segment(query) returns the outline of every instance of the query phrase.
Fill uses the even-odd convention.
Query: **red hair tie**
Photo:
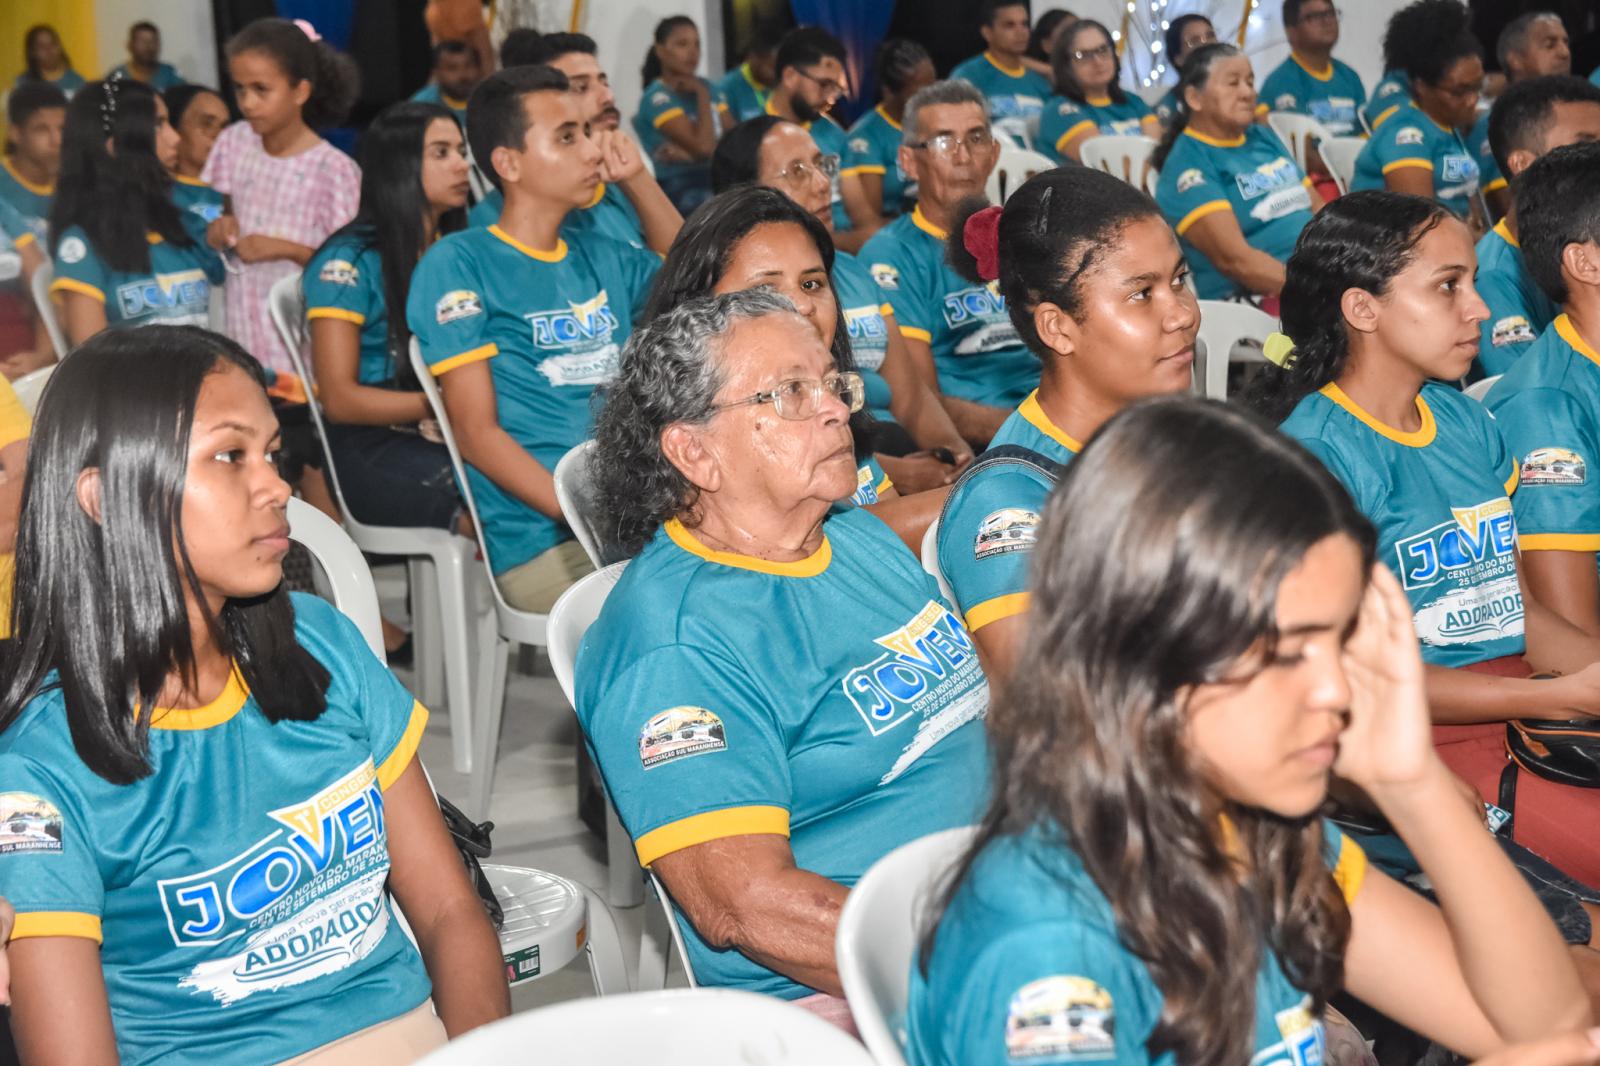
[[[991,205],[973,213],[964,224],[962,237],[965,250],[974,257],[979,275],[985,281],[997,280],[999,271],[999,246],[998,229],[1002,213],[1002,207]]]

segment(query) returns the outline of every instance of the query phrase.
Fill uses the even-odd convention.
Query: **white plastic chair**
[[[904,1022],[911,966],[928,904],[942,887],[945,876],[972,841],[975,827],[962,827],[931,834],[895,849],[870,867],[847,897],[837,929],[835,947],[840,978],[858,1031],[877,1066],[904,1066]]]
[[[986,182],[986,193],[991,203],[1002,204],[1013,191],[1034,175],[1053,169],[1057,166],[1054,160],[1038,152],[1002,143],[998,159]]]
[[[1347,136],[1333,136],[1323,141],[1319,147],[1319,152],[1340,190],[1341,194],[1349,192],[1353,183],[1358,157],[1369,142],[1366,138]]]
[[[473,771],[473,702],[474,660],[470,639],[473,631],[471,603],[468,587],[472,542],[452,531],[428,528],[366,525],[355,518],[343,499],[338,473],[329,451],[328,482],[342,514],[345,528],[363,552],[407,557],[411,595],[417,686],[424,703],[436,706],[446,694],[451,724],[452,760],[457,771],[465,773]],[[299,273],[280,279],[269,292],[269,313],[305,387],[316,433],[328,453],[328,436],[319,400],[301,349],[306,335]],[[443,666],[443,686],[438,674]]]
[[[10,383],[19,401],[30,416],[35,413],[40,399],[45,388],[58,363],[52,363],[23,375]]]
[[[49,292],[50,286],[54,278],[52,264],[47,258],[35,271],[30,282],[31,295],[58,358],[64,358],[70,349],[68,342]]]
[[[591,891],[565,878],[531,868],[486,864],[482,868],[501,905],[504,919],[499,935],[508,983],[515,985],[562,969],[587,950],[592,979],[601,996],[628,991],[626,967],[615,923],[610,911]],[[353,621],[377,658],[386,659],[377,591],[362,551],[351,537],[325,514],[298,498],[290,498],[287,511],[291,539],[305,547],[316,562],[333,605]]]
[[[1494,375],[1480,380],[1468,386],[1464,390],[1465,395],[1481,402],[1485,401],[1488,393],[1500,379],[1502,375]]]
[[[1333,136],[1329,130],[1314,118],[1294,112],[1272,111],[1268,116],[1269,126],[1290,151],[1293,158],[1303,173],[1310,174],[1309,155],[1312,148],[1330,141]]]
[[[1277,322],[1270,316],[1249,304],[1212,300],[1199,300],[1201,319],[1199,331],[1200,346],[1203,350],[1200,379],[1203,383],[1203,394],[1210,398],[1223,400],[1227,398],[1228,370],[1232,362],[1264,362],[1261,348],[1269,335],[1277,329]],[[1253,342],[1253,346],[1239,346],[1241,341]]]
[[[868,1051],[842,1031],[810,1013],[774,997],[730,989],[677,989],[573,1001],[517,1014],[468,1033],[421,1060],[418,1066],[479,1066],[483,1063],[539,1061],[590,1066],[779,1066],[873,1066]]]
[[[942,571],[938,557],[937,540],[940,520],[936,517],[930,524],[925,532],[920,548],[920,559],[923,570],[935,578],[941,593],[950,605],[961,615],[962,610],[951,587]]]
[[[604,546],[595,529],[596,508],[589,466],[596,447],[594,440],[589,440],[568,451],[558,462],[553,472],[555,493],[565,520],[593,565],[598,569],[614,561],[605,557]]]
[[[1083,165],[1101,170],[1153,195],[1158,172],[1148,164],[1158,142],[1142,135],[1098,135],[1085,140],[1080,147],[1079,154]]]

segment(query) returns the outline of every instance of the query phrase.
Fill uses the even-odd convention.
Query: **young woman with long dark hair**
[[[1091,18],[1076,22],[1058,37],[1051,58],[1054,95],[1045,102],[1040,122],[1037,145],[1059,161],[1079,161],[1082,143],[1091,137],[1101,135],[1158,135],[1160,122],[1141,98],[1124,90],[1119,84],[1121,68],[1115,45],[1106,27]]]

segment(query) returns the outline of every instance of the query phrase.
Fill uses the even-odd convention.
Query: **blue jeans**
[[[355,519],[368,525],[453,529],[462,504],[447,448],[417,435],[383,426],[326,424],[330,457],[337,475],[343,503]]]

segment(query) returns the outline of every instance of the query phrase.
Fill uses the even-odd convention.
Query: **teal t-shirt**
[[[1361,112],[1369,131],[1376,132],[1401,106],[1410,104],[1412,100],[1409,75],[1403,71],[1388,71],[1379,81]]]
[[[468,101],[454,98],[443,92],[441,87],[435,82],[430,81],[411,96],[409,101],[436,104],[446,107],[453,114],[464,130]]]
[[[1461,218],[1467,217],[1480,190],[1480,167],[1457,131],[1440,126],[1420,110],[1408,103],[1403,105],[1382,124],[1359,154],[1351,187],[1353,191],[1385,188],[1385,176],[1393,170],[1405,167],[1421,167],[1431,172],[1435,199]]]
[[[81,228],[75,225],[65,230],[56,246],[53,258],[54,279],[49,289],[53,293],[68,291],[86,295],[104,304],[108,329],[156,324],[209,326],[210,286],[223,284],[226,272],[219,256],[200,240],[185,248],[166,241],[156,234],[148,234],[150,269],[138,272],[113,271],[100,257]]]
[[[969,630],[975,632],[987,624],[1026,611],[1028,568],[1045,502],[1056,483],[1033,467],[1018,462],[986,467],[956,485],[941,516],[936,543],[940,568],[951,587]],[[1035,391],[1007,418],[990,444],[991,449],[1004,445],[1023,446],[1064,467],[1071,462],[1083,446],[1054,424],[1040,406]]]
[[[172,65],[158,62],[154,75],[145,83],[158,92],[163,92],[169,89],[186,84],[186,82]],[[131,69],[128,63],[122,63],[106,74],[108,80],[115,77],[119,77],[137,81],[142,80]]]
[[[831,213],[836,232],[843,232],[852,229],[852,224],[843,202],[841,184],[846,159],[849,153],[848,135],[840,125],[825,114],[818,120],[801,124],[811,135],[821,154],[838,156],[841,169],[831,183]],[[770,98],[765,108],[766,114],[777,114]]]
[[[888,116],[881,104],[862,116],[849,130],[842,174],[875,174],[882,178],[882,212],[885,217],[893,217],[911,209],[916,199],[916,184],[900,166],[897,155],[903,138],[901,125]]]
[[[709,185],[709,161],[680,162],[663,160],[659,154],[670,141],[660,128],[675,117],[686,116],[692,122],[698,122],[698,99],[694,96],[681,96],[658,78],[643,89],[639,113],[632,120],[642,150],[651,156],[657,176],[666,181],[704,176]],[[718,113],[718,135],[729,127],[729,115],[727,105],[719,90],[705,79],[699,79],[708,89],[712,106]]]
[[[582,642],[576,666],[578,717],[609,794],[643,865],[697,843],[744,834],[786,834],[798,867],[849,887],[890,850],[929,833],[969,823],[979,815],[988,787],[987,753],[983,725],[990,693],[970,637],[940,597],[936,584],[890,528],[864,510],[852,509],[826,520],[824,544],[806,560],[774,563],[708,549],[676,520],[669,521],[627,568]],[[739,988],[795,1000],[812,992],[734,950],[712,950],[687,921],[680,920],[692,968],[700,985]]]
[[[1481,336],[1478,363],[1481,376],[1504,374],[1521,358],[1558,314],[1558,309],[1528,273],[1519,245],[1503,219],[1478,241],[1476,248],[1478,263],[1476,289],[1491,313],[1480,325]]]
[[[1596,70],[1591,73],[1589,80],[1595,85],[1600,86],[1600,67],[1597,67]]]
[[[1417,402],[1422,427],[1409,434],[1382,424],[1360,408],[1333,383],[1306,397],[1282,425],[1283,431],[1311,450],[1342,483],[1379,532],[1378,557],[1396,573],[1410,601],[1425,662],[1453,668],[1521,653],[1525,648],[1523,603],[1517,577],[1518,532],[1510,498],[1517,485],[1518,464],[1485,406],[1448,386],[1425,384]]]
[[[352,323],[359,328],[359,355],[357,379],[360,384],[378,386],[394,382],[396,367],[389,351],[386,301],[381,257],[375,245],[357,235],[344,234],[332,237],[317,250],[301,274],[301,285],[308,320],[335,319]]]
[[[19,86],[29,80],[37,80],[47,84],[53,85],[62,90],[69,101],[75,92],[87,84],[87,80],[75,70],[69,67],[57,79],[45,78],[34,79],[25,71],[18,74],[14,83]]]
[[[569,212],[562,224],[562,235],[570,242],[590,234],[600,235],[639,249],[646,249],[641,220],[628,197],[615,185],[601,183],[590,205]],[[504,193],[497,187],[469,210],[468,221],[471,226],[486,227],[497,223],[504,207]]]
[[[292,593],[296,640],[331,673],[326,710],[315,720],[269,722],[237,676],[210,706],[154,712],[149,735],[150,775],[128,785],[113,785],[87,768],[75,750],[59,687],[35,696],[0,740],[0,892],[19,912],[14,936],[70,936],[96,940],[122,1063],[207,1064],[227,1061],[280,1062],[407,1012],[430,996],[430,983],[417,950],[396,923],[385,885],[390,870],[383,795],[413,761],[428,713],[373,655],[353,623],[316,597]]]
[[[1178,136],[1161,171],[1155,201],[1179,237],[1192,270],[1197,294],[1204,299],[1222,299],[1242,291],[1238,283],[1225,276],[1199,249],[1184,238],[1191,225],[1210,214],[1224,210],[1233,212],[1248,245],[1286,263],[1302,230],[1312,220],[1311,183],[1282,142],[1269,128],[1253,124],[1235,141],[1225,143],[1187,128]]]
[[[197,243],[205,244],[206,228],[224,213],[225,199],[223,195],[208,184],[198,179],[180,175],[173,175],[171,199],[181,211],[186,230]]]
[[[1020,65],[1014,68],[1004,68],[986,51],[962,62],[952,69],[949,78],[965,80],[983,92],[988,101],[990,117],[994,124],[1008,134],[1030,144],[1038,127],[1045,100],[1053,93],[1049,80],[1040,74]]]
[[[593,391],[614,376],[622,347],[644,305],[660,258],[600,236],[560,243],[555,251],[543,252],[523,246],[496,226],[464,230],[441,239],[424,255],[413,275],[406,312],[408,323],[435,378],[470,362],[489,360],[500,426],[546,469],[553,471],[563,454],[590,437]],[[466,469],[495,575],[531,560],[572,535],[562,524],[530,507],[470,466]]]
[[[48,222],[55,189],[53,185],[40,185],[26,180],[16,170],[11,160],[0,154],[0,200],[14,208],[26,221],[38,240],[47,240]]]
[[[1061,162],[1065,158],[1063,152],[1066,142],[1088,128],[1104,135],[1133,136],[1142,134],[1142,121],[1153,112],[1138,96],[1128,93],[1120,103],[1106,97],[1080,102],[1064,96],[1052,96],[1046,101],[1040,120],[1036,145],[1038,150]]]
[[[848,253],[836,252],[832,279],[837,301],[844,318],[857,368],[865,383],[866,403],[874,418],[880,421],[895,421],[891,412],[892,391],[881,371],[888,349],[888,324],[885,314],[893,311],[864,263]]]
[[[1468,148],[1479,168],[1481,189],[1485,194],[1506,188],[1509,182],[1501,173],[1488,138],[1489,111],[1483,111],[1464,140]]]
[[[1600,354],[1579,335],[1566,315],[1561,315],[1491,389],[1485,401],[1496,420],[1513,455],[1519,457],[1518,485],[1512,499],[1520,545],[1524,551],[1549,550],[1600,552],[1600,497],[1587,479],[1588,466],[1600,460]]]
[[[835,503],[832,509],[833,514],[847,509],[875,504],[881,501],[885,493],[893,488],[893,484],[875,456],[869,455],[862,459],[858,458],[857,486],[850,496]]]
[[[1173,1066],[1173,1055],[1152,1056],[1146,1044],[1161,1018],[1164,997],[1147,965],[1124,946],[1111,903],[1060,834],[1036,828],[988,842],[955,892],[939,922],[925,973],[918,958],[911,963],[906,1022],[910,1066],[1014,1066],[1018,1063],[1062,1064],[1113,1063],[1119,1066]],[[1311,997],[1295,985],[1272,950],[1263,943],[1255,988],[1255,1030],[1250,1063],[1277,1066],[1320,1066],[1326,1059],[1326,1037],[1322,1019],[1313,1013]],[[1324,822],[1325,860],[1347,903],[1355,898],[1367,873],[1367,857],[1356,842]]]
[[[1366,101],[1365,89],[1359,76],[1351,67],[1334,58],[1324,70],[1314,70],[1292,52],[1266,79],[1260,89],[1259,97],[1271,110],[1303,114],[1315,119],[1336,136],[1359,135],[1362,131],[1358,112]]]
[[[21,250],[31,244],[37,245],[37,238],[27,223],[17,211],[4,201],[0,201],[0,291],[14,291],[21,288],[22,266]]]
[[[732,125],[763,115],[771,88],[762,87],[756,79],[748,63],[744,63],[726,73],[716,82],[716,90],[727,105]]]
[[[1178,96],[1177,88],[1173,87],[1164,95],[1160,99],[1154,107],[1153,111],[1164,126],[1169,126],[1178,113],[1181,107],[1181,102]]]
[[[1038,359],[1021,343],[995,284],[974,284],[961,277],[946,263],[944,251],[945,233],[926,220],[919,206],[877,231],[860,253],[891,307],[902,335],[930,345],[943,393],[969,401],[1010,409],[1020,403],[1038,384],[1041,368]]]

